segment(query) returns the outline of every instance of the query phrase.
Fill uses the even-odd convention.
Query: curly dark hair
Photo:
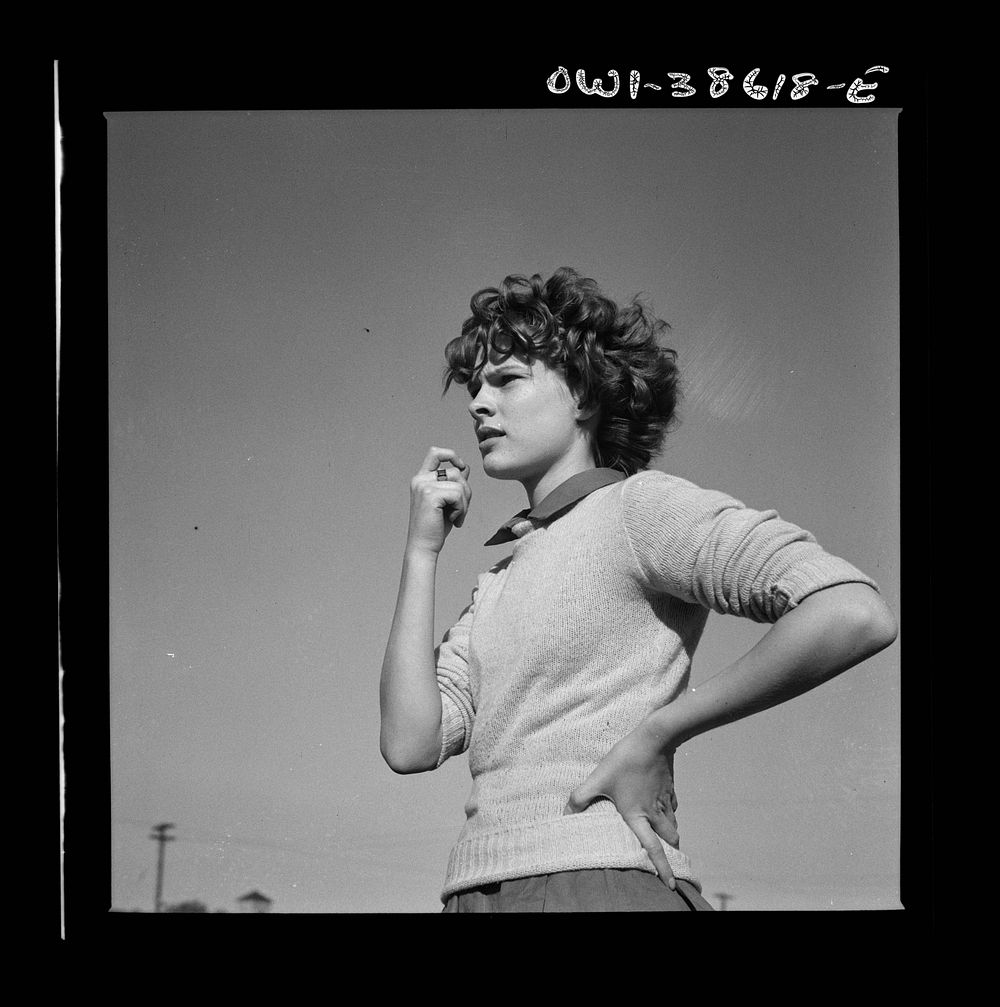
[[[541,276],[508,275],[498,287],[479,290],[470,301],[472,316],[463,323],[461,333],[445,346],[444,392],[453,383],[475,384],[492,351],[503,360],[517,353],[530,361],[540,360],[561,372],[582,409],[601,409],[594,442],[595,461],[600,466],[619,469],[627,476],[645,468],[662,447],[667,432],[675,421],[680,391],[675,351],[660,345],[658,338],[671,327],[658,318],[636,297],[621,307],[601,293],[596,282],[565,266],[543,283]]]

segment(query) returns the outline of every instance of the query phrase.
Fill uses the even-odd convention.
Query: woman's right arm
[[[437,557],[451,528],[462,526],[472,496],[468,483],[469,468],[452,450],[432,447],[412,483],[408,534],[396,608],[383,662],[380,683],[381,728],[380,747],[384,760],[397,773],[414,773],[433,769],[437,765],[441,749],[442,708],[434,655],[434,598]],[[449,479],[439,481],[436,470],[444,464]]]

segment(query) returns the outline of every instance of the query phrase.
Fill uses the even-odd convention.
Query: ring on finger
[[[437,469],[437,481],[447,481],[448,477],[447,473],[447,469],[444,467],[442,467]]]

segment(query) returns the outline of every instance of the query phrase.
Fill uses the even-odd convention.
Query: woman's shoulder
[[[690,480],[674,474],[655,469],[643,469],[626,478],[622,483],[623,488],[632,489],[643,487],[649,487],[660,492],[668,491],[672,489],[687,490],[701,490],[700,486]]]
[[[643,469],[626,478],[621,484],[623,497],[640,498],[649,497],[653,498],[662,497],[694,498],[695,497],[732,499],[730,495],[714,489],[707,489],[687,478],[655,469]]]
[[[512,559],[512,555],[507,555],[488,569],[478,574],[477,581],[477,590],[481,590],[489,584],[499,578],[501,579],[505,576]]]
[[[659,519],[670,516],[690,520],[701,520],[733,508],[742,509],[744,504],[730,494],[714,489],[707,489],[687,478],[655,469],[642,470],[627,478],[620,484],[622,507],[627,522],[655,516]]]
[[[496,563],[480,575],[481,578],[490,578],[498,576],[506,572],[513,558],[513,554],[509,554]]]

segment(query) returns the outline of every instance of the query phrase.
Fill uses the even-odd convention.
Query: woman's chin
[[[519,479],[522,474],[520,469],[509,461],[505,463],[502,457],[497,457],[496,452],[489,452],[483,455],[483,470],[487,476],[498,479]]]

